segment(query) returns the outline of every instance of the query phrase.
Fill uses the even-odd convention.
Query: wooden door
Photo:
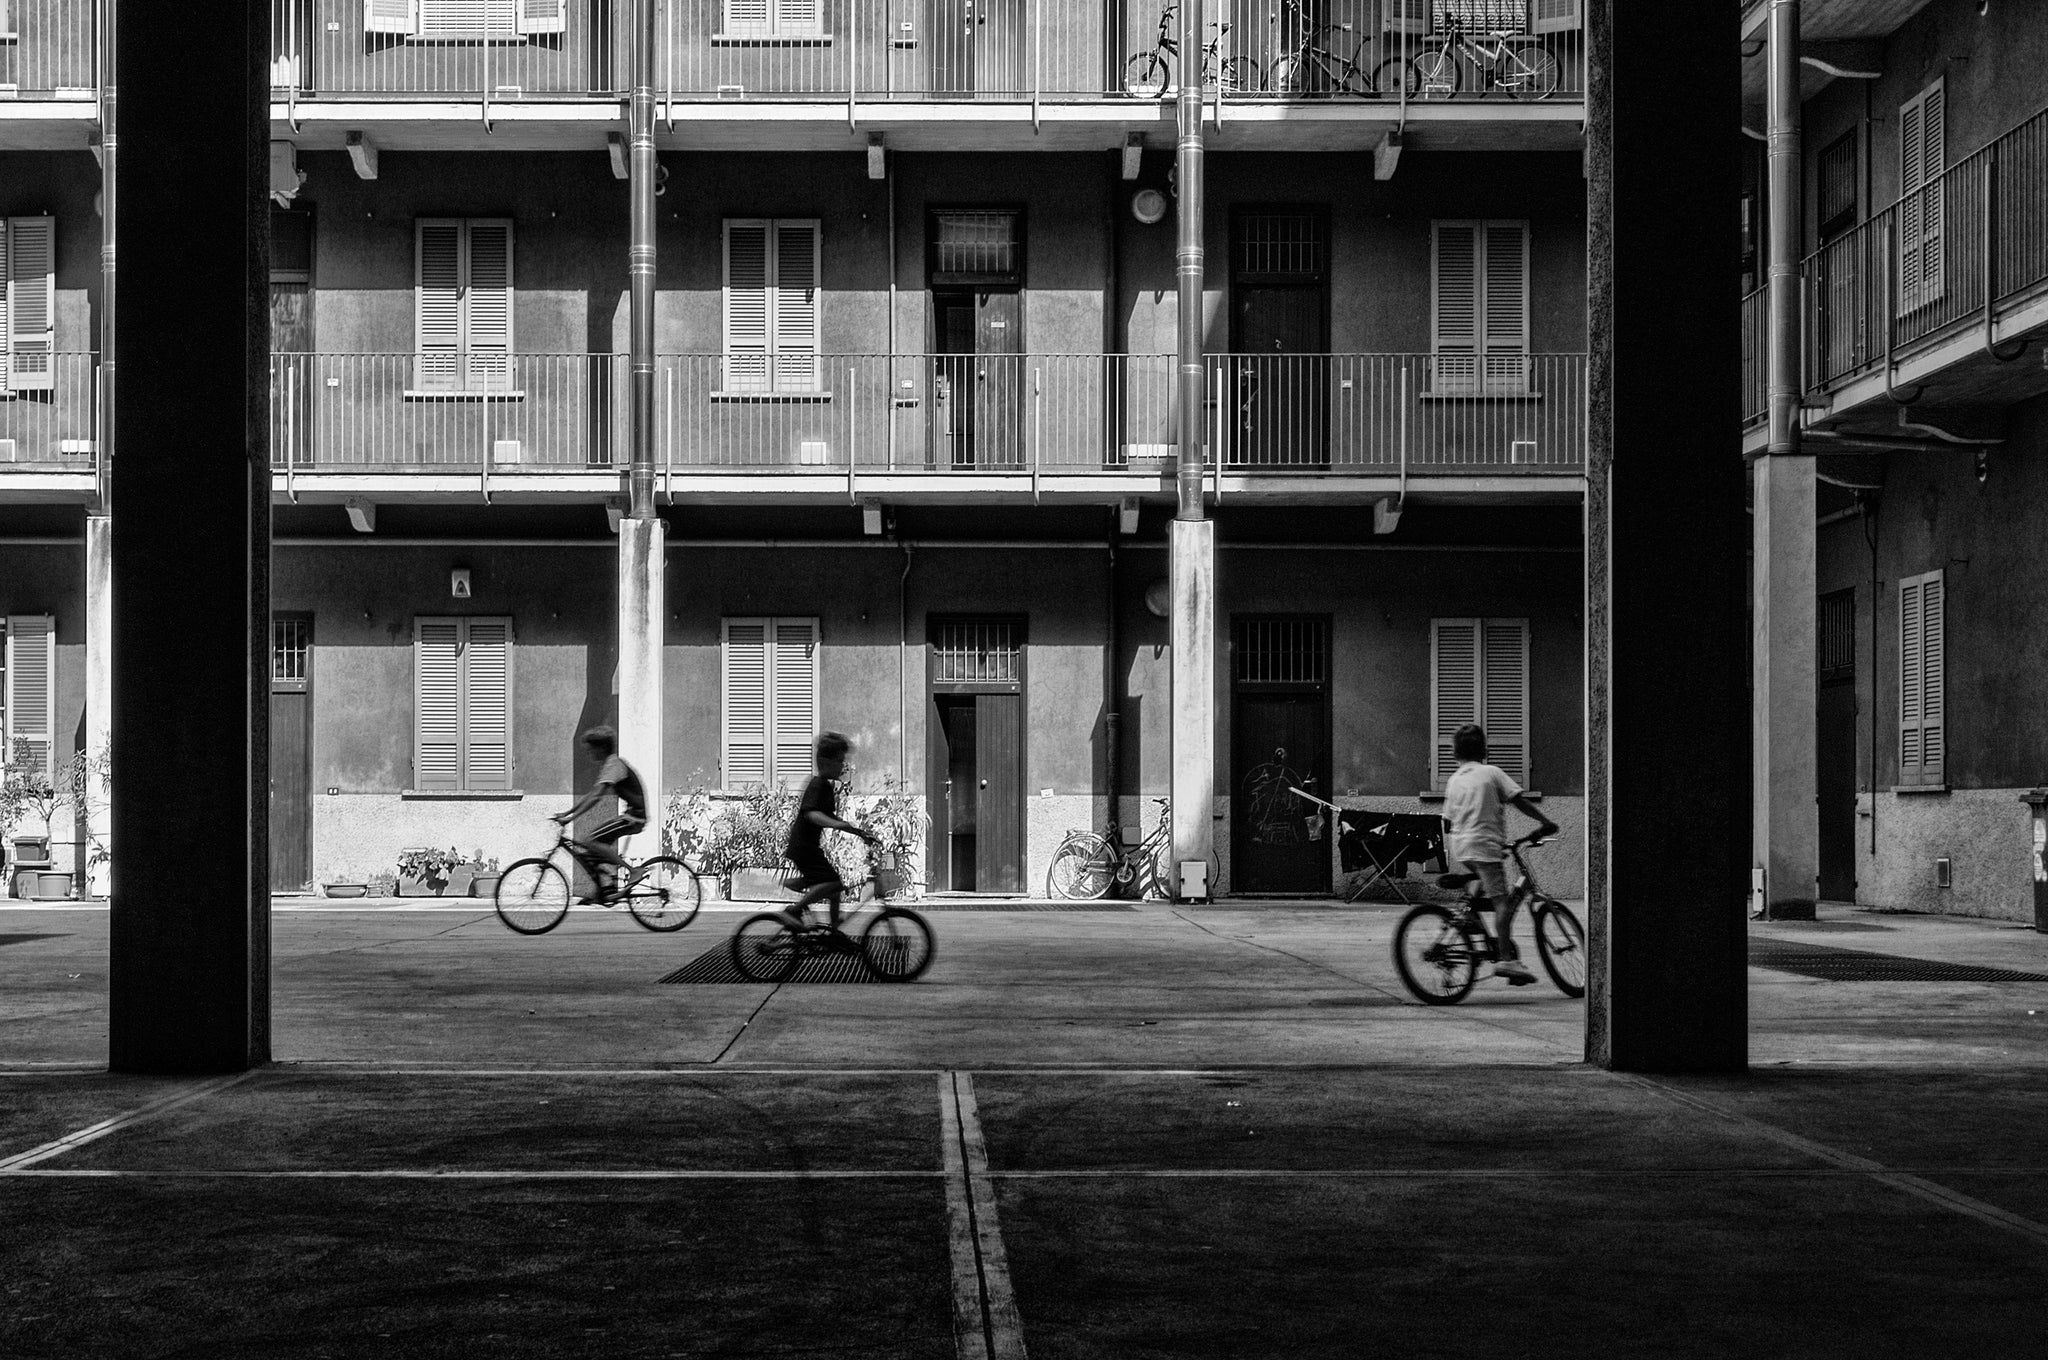
[[[1329,799],[1331,768],[1329,698],[1330,621],[1327,616],[1281,615],[1236,618],[1232,627],[1233,706],[1231,784],[1232,890],[1259,893],[1325,893],[1330,885],[1332,831],[1325,811],[1290,792],[1295,787]]]
[[[977,891],[1015,894],[1022,891],[1023,825],[1022,807],[1023,755],[1022,695],[1014,694],[976,694],[974,701],[976,758],[974,771],[977,835],[975,869]]]
[[[940,791],[933,825],[942,833],[943,854],[939,858],[945,874],[933,884],[955,891],[974,891],[977,885],[978,841],[980,803],[974,792],[977,776],[976,750],[978,731],[973,696],[947,696],[937,702],[944,751],[941,778],[934,782]]]
[[[976,58],[979,45],[978,32],[984,21],[980,0],[931,0],[929,21],[930,63],[929,82],[931,93],[940,96],[962,96],[972,94],[976,88]]]
[[[975,295],[976,382],[975,387],[975,460],[978,466],[1016,466],[1023,463],[1022,415],[1025,398],[1025,375],[1021,331],[1021,295],[1016,291],[984,291]]]
[[[312,402],[314,398],[314,292],[311,285],[312,221],[309,212],[272,210],[273,257],[270,284],[272,373],[271,442],[273,464],[306,464],[312,456]]]
[[[949,292],[933,293],[933,357],[930,465],[938,468],[971,467],[974,462],[974,445],[976,318],[972,294]]]
[[[311,872],[310,800],[311,796],[310,617],[278,617],[274,622],[271,672],[269,812],[272,891],[295,891],[308,882]]]
[[[933,888],[956,892],[1018,893],[1024,886],[1024,793],[1025,763],[1023,618],[933,617],[930,622],[929,786],[932,790],[932,821],[929,858]]]
[[[1323,353],[1323,299],[1320,286],[1312,284],[1241,285],[1237,292],[1235,393],[1225,443],[1232,463],[1260,466],[1321,467],[1328,463],[1329,360]]]
[[[1818,678],[1816,745],[1819,895],[1825,901],[1854,902],[1856,889],[1857,713],[1854,656],[1854,588],[1823,595],[1819,603]]]

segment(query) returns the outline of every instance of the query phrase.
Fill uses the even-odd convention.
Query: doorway
[[[931,296],[931,449],[928,464],[936,469],[1019,466],[1024,462],[1023,219],[1021,208],[934,209],[929,218],[927,271]]]
[[[313,231],[311,211],[270,209],[272,247],[270,271],[271,346],[274,393],[271,408],[271,443],[273,464],[306,464],[311,455],[314,342],[312,271]]]
[[[1820,596],[1818,612],[1819,629],[1816,731],[1819,897],[1826,902],[1854,902],[1856,889],[1857,716],[1858,706],[1855,685],[1855,592],[1853,587]]]
[[[269,811],[272,891],[297,891],[310,880],[311,720],[310,691],[311,615],[274,615],[271,660]]]
[[[1329,404],[1327,215],[1317,208],[1238,212],[1232,221],[1232,354],[1230,423],[1225,433],[1226,457],[1233,465],[1320,468],[1329,463]]]
[[[1024,620],[1020,618],[933,618],[930,628],[929,782],[932,812],[927,878],[935,891],[1012,894],[1024,891]]]
[[[1233,699],[1231,785],[1232,883],[1235,892],[1321,894],[1330,891],[1330,827],[1327,813],[1291,793],[1297,787],[1323,798],[1330,798],[1329,617],[1312,615],[1272,615],[1234,618],[1232,642]]]
[[[1023,0],[930,0],[929,89],[938,97],[972,97],[978,94],[1016,94],[1025,92]]]

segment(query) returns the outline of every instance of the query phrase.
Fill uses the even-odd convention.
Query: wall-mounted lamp
[[[886,165],[883,133],[870,133],[866,150],[868,179],[880,181],[886,178]]]
[[[450,577],[451,598],[465,600],[472,598],[471,569],[458,567],[451,570]]]

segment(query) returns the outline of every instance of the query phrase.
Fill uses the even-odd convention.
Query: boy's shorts
[[[831,885],[844,886],[843,881],[828,857],[822,852],[792,852],[788,857],[797,872],[784,880],[784,888],[801,893],[817,887]]]
[[[635,834],[645,829],[646,821],[629,817],[615,816],[595,828],[587,838],[590,843],[610,845],[622,837]]]
[[[1462,860],[1463,869],[1478,876],[1477,889],[1496,906],[1505,901],[1509,891],[1504,862],[1492,861]]]

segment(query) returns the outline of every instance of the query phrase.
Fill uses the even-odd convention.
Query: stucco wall
[[[60,762],[82,746],[85,682],[83,590],[84,566],[82,545],[20,546],[0,544],[0,614],[50,614],[55,620],[56,746]],[[52,825],[58,870],[70,871],[74,866],[74,848],[64,842],[74,834],[69,810],[60,810]],[[11,829],[9,836],[45,834],[41,821],[31,814]],[[12,890],[11,876],[0,885],[0,896]]]

